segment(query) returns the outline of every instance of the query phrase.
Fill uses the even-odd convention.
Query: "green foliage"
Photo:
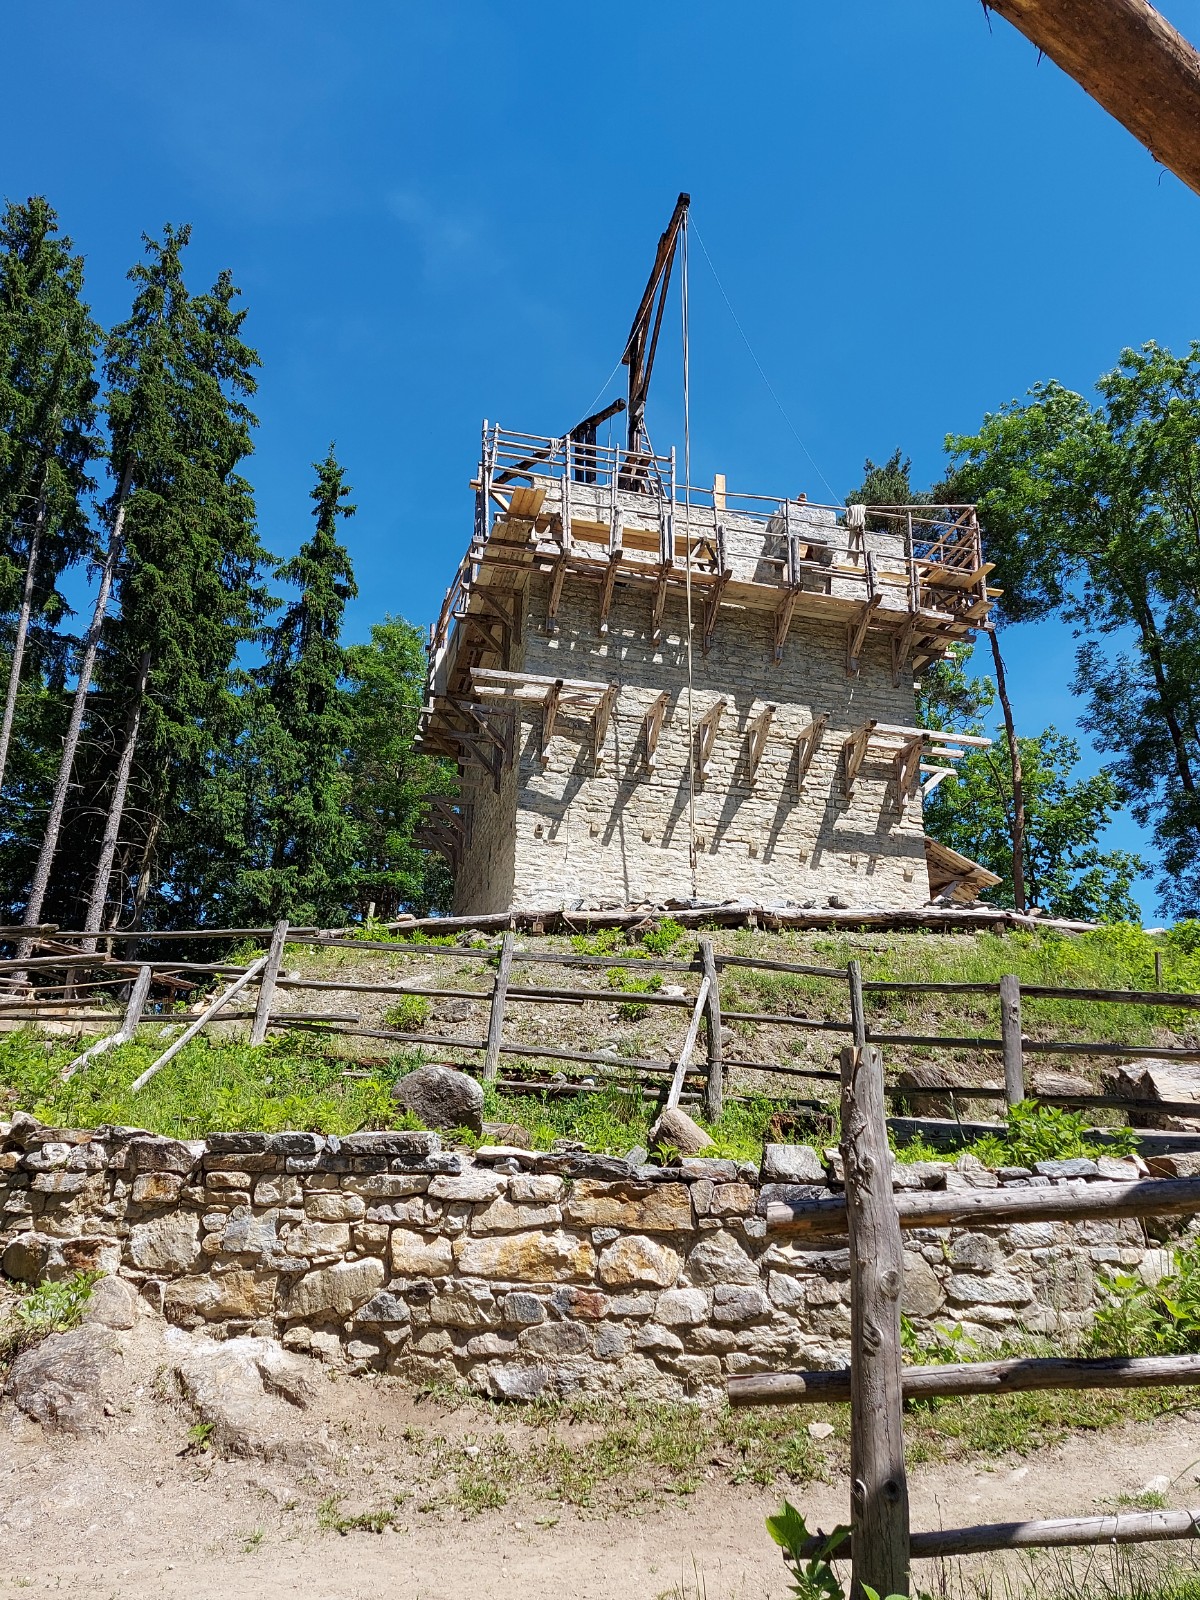
[[[685,934],[686,929],[676,920],[669,917],[657,923],[655,927],[646,931],[641,937],[642,947],[653,954],[665,956],[671,952]]]
[[[847,1525],[838,1525],[829,1535],[811,1533],[802,1514],[785,1499],[780,1513],[766,1518],[766,1527],[771,1537],[783,1550],[785,1563],[793,1580],[790,1593],[799,1600],[845,1600],[845,1590],[830,1563],[851,1533]],[[814,1553],[807,1553],[805,1548],[814,1536],[820,1541]]]
[[[1132,1273],[1113,1273],[1103,1283],[1104,1301],[1097,1309],[1089,1336],[1089,1352],[1099,1355],[1164,1355],[1200,1352],[1200,1240],[1193,1239],[1176,1251],[1174,1271],[1155,1284],[1148,1284]]]
[[[622,929],[615,927],[598,929],[590,934],[576,934],[571,937],[572,948],[578,953],[599,956],[624,953],[625,935]],[[638,952],[629,951],[631,955]]]
[[[1080,756],[1077,741],[1050,728],[1035,738],[1019,738],[1025,806],[1025,879],[1027,900],[1052,916],[1103,921],[1137,921],[1139,912],[1130,890],[1144,864],[1128,851],[1102,851],[1096,841],[1122,802],[1117,783],[1107,771],[1084,778],[1073,776]],[[970,751],[956,766],[957,778],[940,783],[924,810],[930,836],[1000,875],[1001,883],[983,892],[983,899],[1012,906],[1012,770],[1007,743],[999,737],[991,749]]]
[[[8,1363],[21,1351],[53,1333],[66,1331],[78,1324],[91,1296],[93,1285],[103,1275],[96,1271],[77,1271],[68,1278],[53,1282],[44,1282],[18,1296],[6,1315],[0,1316],[0,1366]]]
[[[661,990],[663,981],[661,974],[651,973],[643,977],[630,973],[625,968],[614,968],[606,970],[606,980],[610,988],[630,993],[656,993]],[[629,1021],[641,1020],[650,1013],[652,1007],[634,1002],[625,1001],[618,1003],[617,1014],[622,1020]]]
[[[1040,1161],[1129,1154],[1137,1147],[1136,1137],[1130,1129],[1114,1130],[1110,1141],[1102,1144],[1088,1137],[1087,1124],[1083,1114],[1027,1100],[1007,1109],[1005,1133],[976,1141],[972,1148],[974,1154],[988,1166],[1033,1166]]]
[[[386,1026],[401,1032],[417,1032],[427,1023],[429,1012],[429,1001],[422,995],[405,995],[388,1007],[383,1014],[383,1020]]]
[[[1200,641],[1193,575],[1196,556],[1196,493],[1200,454],[1200,344],[1193,343],[1182,357],[1153,342],[1121,352],[1118,366],[1098,379],[1096,404],[1054,382],[1036,384],[1026,398],[985,417],[977,434],[947,439],[961,497],[978,501],[1006,619],[1026,622],[1058,613],[1075,627],[1079,640],[1075,686],[1087,703],[1083,723],[1112,758],[1110,771],[1138,821],[1152,829],[1160,854],[1160,893],[1167,908],[1185,912],[1200,900],[1200,812],[1196,779],[1200,750],[1192,689],[1200,673]]]

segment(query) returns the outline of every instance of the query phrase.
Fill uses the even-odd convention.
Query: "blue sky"
[[[470,532],[469,481],[484,415],[525,431],[557,433],[582,415],[617,360],[660,232],[680,188],[692,192],[694,223],[790,424],[761,378],[692,235],[692,431],[696,481],[724,470],[732,489],[842,497],[864,461],[903,445],[921,483],[940,471],[942,439],[1046,377],[1086,390],[1124,346],[1153,338],[1178,347],[1200,332],[1194,308],[1200,201],[1001,19],[970,0],[862,0],[854,6],[677,4],[584,8],[553,5],[222,0],[164,6],[160,0],[55,0],[21,8],[9,0],[0,17],[8,71],[0,191],[13,198],[44,191],[88,259],[90,299],[103,322],[123,316],[141,231],[190,220],[196,282],[229,265],[249,303],[248,335],[262,354],[259,449],[251,467],[267,546],[288,555],[308,531],[310,464],[334,437],[361,507],[348,532],[361,587],[349,626],[357,638],[386,610],[425,623],[435,611]],[[1044,626],[1009,635],[1013,699],[1024,727],[1074,727],[1069,636]],[[658,449],[681,437],[676,329],[664,335],[648,419]],[[1191,38],[1200,37],[1200,0],[1178,0],[1169,15]],[[1134,845],[1137,830],[1121,821],[1113,839]]]

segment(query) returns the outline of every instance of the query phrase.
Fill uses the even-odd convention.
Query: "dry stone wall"
[[[198,1143],[158,1138],[133,1129],[55,1130],[21,1116],[0,1132],[0,1264],[9,1277],[31,1282],[92,1268],[125,1277],[174,1323],[223,1338],[247,1334],[281,1336],[285,1346],[355,1370],[384,1370],[414,1383],[463,1384],[494,1397],[520,1399],[581,1393],[719,1401],[727,1375],[846,1363],[849,1326],[848,1252],[834,1240],[810,1247],[766,1239],[764,1210],[772,1198],[827,1193],[824,1161],[806,1147],[770,1147],[763,1171],[726,1160],[689,1159],[672,1168],[641,1167],[595,1155],[496,1150],[469,1155],[444,1149],[435,1133],[368,1132],[341,1139],[305,1133],[215,1133]],[[1134,1221],[907,1232],[904,1304],[922,1337],[957,1323],[985,1347],[1030,1330],[1070,1339],[1089,1319],[1105,1269],[1160,1276],[1171,1260]],[[895,1169],[902,1187],[1093,1182],[1130,1175],[1123,1162],[1066,1164],[1063,1172],[993,1174],[966,1160]]]
[[[890,760],[870,753],[849,799],[842,792],[840,760],[843,739],[866,719],[911,726],[915,714],[911,674],[893,684],[889,636],[869,633],[857,677],[845,674],[845,627],[803,615],[794,617],[781,664],[774,663],[768,616],[725,609],[708,655],[694,651],[693,714],[697,722],[721,695],[728,698],[713,747],[710,774],[695,794],[698,899],[897,908],[923,906],[929,898],[919,791],[900,814]],[[568,580],[562,595],[557,633],[544,632],[547,580],[537,576],[530,583],[520,666],[530,674],[620,684],[597,771],[591,722],[560,711],[545,768],[540,760],[541,710],[527,705],[519,713],[514,762],[496,795],[489,777],[470,774],[463,794],[472,806],[472,837],[457,878],[456,910],[464,914],[596,904],[662,903],[690,897],[686,612],[677,598],[667,606],[658,644],[650,636],[650,600],[645,591],[616,589],[607,634],[599,634],[597,587]],[[796,739],[814,717],[823,713],[830,721],[799,796],[796,790]],[[670,692],[652,774],[644,764],[643,718],[663,690]],[[777,707],[753,782],[748,771],[748,729],[769,704]]]

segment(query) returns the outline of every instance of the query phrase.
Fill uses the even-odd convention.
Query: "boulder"
[[[178,1389],[204,1422],[212,1425],[212,1442],[232,1454],[273,1459],[293,1457],[299,1462],[331,1456],[327,1443],[313,1437],[310,1429],[295,1434],[289,1425],[289,1407],[302,1410],[311,1405],[318,1393],[313,1363],[287,1351],[274,1339],[240,1337],[219,1342],[169,1329],[167,1335]]]
[[[765,1182],[810,1184],[819,1185],[826,1183],[825,1162],[812,1146],[768,1143],[764,1145],[760,1178]]]
[[[94,1323],[53,1335],[16,1357],[3,1390],[23,1412],[44,1425],[79,1435],[95,1431],[102,1425],[107,1376],[117,1356],[117,1344],[111,1330]]]
[[[651,1140],[659,1146],[671,1146],[684,1155],[695,1155],[710,1147],[712,1143],[710,1136],[682,1111],[677,1107],[663,1112],[650,1131]]]
[[[482,1112],[484,1096],[482,1085],[465,1073],[446,1065],[426,1065],[404,1076],[394,1087],[393,1097],[430,1128],[448,1130],[466,1128],[477,1134],[483,1134]]]
[[[1112,1094],[1145,1102],[1196,1102],[1195,1115],[1162,1113],[1139,1106],[1136,1120],[1139,1127],[1183,1131],[1200,1131],[1200,1064],[1150,1058],[1122,1064],[1107,1076],[1105,1086]]]

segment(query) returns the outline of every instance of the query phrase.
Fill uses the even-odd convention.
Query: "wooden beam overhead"
[[[1123,125],[1160,162],[1200,195],[1200,57],[1194,47],[1145,0],[989,0],[989,7],[1010,22]]]

